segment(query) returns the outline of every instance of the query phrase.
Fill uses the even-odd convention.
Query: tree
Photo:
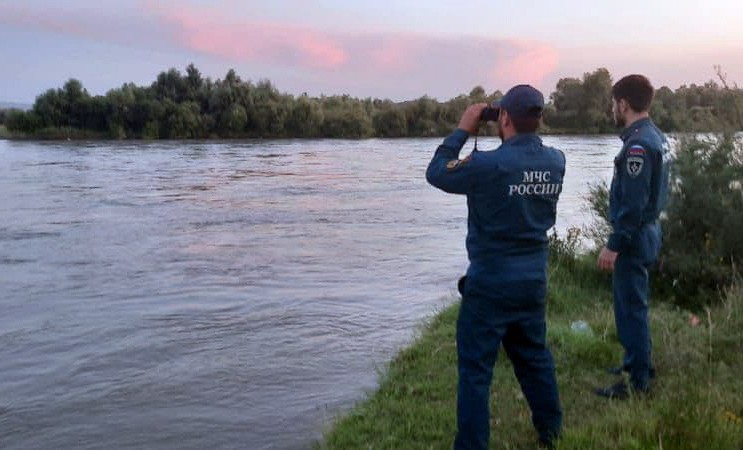
[[[186,82],[187,92],[186,99],[192,101],[198,101],[198,94],[201,90],[203,86],[204,82],[203,78],[199,70],[192,63],[187,66],[186,71]]]
[[[40,128],[51,127],[61,127],[67,118],[64,116],[63,105],[64,101],[59,90],[49,89],[43,94],[37,97],[32,110],[38,118]]]
[[[407,105],[405,109],[405,114],[407,122],[407,129],[415,136],[434,136],[438,134],[439,105],[435,100],[427,96],[423,96],[417,100]]]
[[[165,117],[162,123],[162,127],[160,135],[169,139],[184,139],[202,137],[204,135],[200,116],[198,103],[188,102],[178,104],[166,99],[165,110]]]
[[[0,116],[8,128],[34,136],[45,137],[69,136],[74,131],[105,133],[114,138],[141,138],[268,137],[360,137],[443,136],[456,127],[464,108],[475,102],[490,103],[503,95],[497,90],[488,95],[480,85],[443,103],[427,96],[404,102],[337,95],[312,98],[304,94],[298,97],[282,93],[268,79],[259,80],[256,84],[240,78],[233,68],[220,80],[205,78],[194,64],[188,64],[183,75],[175,68],[160,73],[150,86],[142,86],[126,83],[102,96],[91,96],[79,80],[69,79],[60,89],[50,89],[38,96],[30,113]],[[699,85],[684,86],[674,91],[666,87],[658,89],[651,114],[664,131],[707,131],[743,128],[743,91],[727,82],[727,76],[718,67],[718,76],[722,84],[712,81]],[[609,111],[611,76],[604,67],[577,78],[560,78],[545,108],[544,123],[550,132],[592,133],[615,131]],[[492,124],[481,128],[482,133],[493,134],[497,129]]]
[[[373,118],[373,124],[376,135],[382,137],[402,137],[408,135],[407,122],[404,111],[394,105],[387,106],[387,108],[377,111]]]
[[[168,100],[178,103],[188,100],[188,85],[177,69],[172,68],[165,72],[161,72],[152,86],[156,94],[157,99],[161,101]]]
[[[221,113],[219,118],[218,129],[219,134],[226,137],[239,136],[244,134],[248,119],[246,110],[241,104],[232,104],[229,108]]]
[[[483,87],[478,85],[476,86],[470,91],[469,98],[472,103],[479,103],[486,102],[486,93]]]
[[[296,100],[286,120],[286,129],[292,136],[303,137],[313,137],[318,135],[323,123],[324,118],[321,106],[318,101],[307,96],[303,95]]]
[[[583,88],[582,83],[578,78],[562,78],[557,82],[556,90],[552,93],[550,98],[558,113],[570,112],[577,113],[580,109],[582,105]]]
[[[581,108],[583,89],[581,81],[575,78],[563,78],[558,81],[555,92],[550,95],[551,102],[554,107],[554,114],[545,115],[545,122],[551,126],[570,129],[579,128],[578,117]]]
[[[6,113],[5,124],[8,130],[12,132],[23,133],[33,133],[39,129],[41,120],[34,111],[26,112],[18,110],[11,110]]]
[[[612,131],[613,125],[610,114],[611,108],[611,97],[612,79],[610,74],[606,68],[600,68],[593,72],[584,74],[582,85],[583,89],[580,114],[579,112],[578,116],[583,126],[587,126],[599,132]]]
[[[551,94],[550,98],[555,110],[545,117],[549,119],[548,124],[555,127],[581,130],[591,132],[605,132],[613,129],[610,113],[612,79],[610,74],[606,68],[599,68],[593,72],[584,74],[582,81],[576,78],[563,78],[558,81],[556,91]]]
[[[731,122],[734,130],[743,130],[743,106],[740,105],[743,103],[743,96],[738,88],[737,84],[733,85],[734,89],[728,84],[728,75],[723,70],[721,66],[718,65],[714,67],[715,71],[723,86],[726,93],[722,102],[722,114],[732,119]]]

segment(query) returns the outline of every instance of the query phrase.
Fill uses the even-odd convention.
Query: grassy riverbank
[[[8,139],[11,137],[10,134],[7,129],[4,125],[0,125],[0,139]]]
[[[657,377],[650,398],[632,398],[626,401],[610,401],[594,396],[592,388],[613,383],[617,377],[606,374],[605,369],[618,363],[621,352],[613,322],[610,292],[610,279],[593,268],[593,259],[565,260],[550,265],[550,279],[548,336],[556,363],[564,416],[564,433],[558,449],[743,449],[743,310],[743,288],[729,291],[720,305],[699,315],[700,323],[694,324],[690,312],[652,300],[651,316]],[[456,304],[435,317],[422,330],[415,344],[401,352],[391,363],[380,381],[379,389],[338,420],[316,449],[451,449],[455,430],[456,379],[455,324],[458,308]],[[491,397],[491,449],[535,449],[536,436],[530,424],[529,411],[508,361],[501,350],[496,368]],[[570,325],[575,320],[587,320],[593,331],[589,334],[572,332]]]

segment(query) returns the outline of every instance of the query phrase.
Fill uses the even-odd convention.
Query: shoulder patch
[[[627,159],[626,164],[626,169],[629,176],[633,178],[639,176],[642,172],[644,165],[644,157],[630,154]]]
[[[627,155],[630,156],[644,156],[646,152],[645,148],[640,145],[632,145],[627,151]]]
[[[460,160],[461,159],[454,159],[447,162],[446,167],[447,171],[453,171],[458,169],[467,164],[471,159],[471,155],[469,155],[465,158]]]

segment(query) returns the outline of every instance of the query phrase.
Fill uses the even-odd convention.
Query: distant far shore
[[[4,125],[0,125],[0,139],[15,141],[96,141],[109,142],[140,141],[146,142],[165,141],[221,141],[298,139],[296,140],[327,139],[354,140],[375,139],[427,139],[444,138],[449,134],[416,136],[397,136],[393,137],[383,136],[345,137],[321,136],[309,137],[293,136],[262,136],[250,135],[225,137],[216,135],[203,137],[187,138],[159,138],[155,139],[138,137],[128,138],[112,138],[107,133],[75,129],[44,129],[32,134],[10,132]],[[617,133],[592,133],[588,132],[582,133],[571,130],[547,130],[537,132],[542,136],[557,136],[580,135],[584,136],[599,135],[613,135]],[[496,138],[494,133],[481,133],[478,137]]]
[[[30,109],[0,109],[1,136],[6,139],[71,140],[89,139],[132,140],[250,139],[299,139],[430,138],[446,136],[455,129],[463,111],[473,103],[491,103],[503,97],[501,89],[488,92],[481,86],[472,87],[471,92],[443,101],[426,96],[403,102],[374,98],[355,98],[345,95],[311,97],[305,94],[297,96],[281,92],[268,80],[252,81],[241,79],[234,70],[229,70],[223,79],[205,78],[192,63],[183,73],[173,68],[159,74],[152,84],[144,86],[127,83],[102,95],[91,95],[77,79],[69,79],[62,88],[50,89],[38,96]],[[721,83],[711,81],[702,85],[682,86],[674,91],[665,86],[657,88],[650,115],[664,132],[711,132],[743,129],[743,90],[727,84],[724,75],[718,74]],[[546,96],[541,135],[591,135],[616,133],[616,128],[611,113],[611,90],[613,78],[607,69],[599,68],[578,78],[561,78],[553,91]],[[494,123],[481,126],[481,135],[498,135]]]

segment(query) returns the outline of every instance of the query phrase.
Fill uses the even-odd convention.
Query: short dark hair
[[[632,110],[636,112],[645,112],[650,110],[654,95],[654,89],[648,78],[642,75],[636,74],[632,74],[624,77],[615,83],[612,89],[612,96],[614,100],[618,101],[623,99],[627,101]]]
[[[510,119],[517,133],[532,133],[536,132],[540,125],[541,121],[539,117],[524,116],[520,116],[516,117],[510,116]]]

